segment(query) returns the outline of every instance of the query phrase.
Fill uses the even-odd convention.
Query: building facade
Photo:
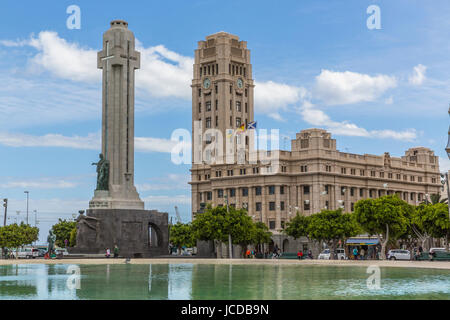
[[[431,149],[420,147],[408,149],[402,157],[392,157],[387,152],[382,155],[356,154],[341,152],[336,148],[336,141],[327,130],[315,129],[301,130],[291,142],[291,151],[276,151],[278,157],[269,166],[259,161],[254,162],[248,161],[251,148],[245,135],[244,152],[246,161],[240,164],[223,161],[207,162],[193,161],[191,172],[192,202],[192,214],[202,212],[207,204],[219,206],[228,204],[237,208],[246,208],[253,220],[264,222],[275,235],[280,235],[285,225],[296,213],[311,214],[326,209],[332,210],[341,208],[346,212],[353,212],[355,203],[360,199],[375,198],[385,195],[397,194],[410,204],[417,204],[431,194],[440,193],[441,187],[438,158]],[[233,35],[223,32],[219,32],[198,43],[198,48],[195,52],[194,77],[192,83],[192,119],[193,129],[201,130],[193,135],[193,143],[206,148],[215,140],[208,135],[208,130],[216,129],[227,139],[226,129],[235,129],[254,120],[253,91],[254,86],[249,51],[245,42]],[[193,160],[199,158],[202,151],[193,151]],[[215,150],[225,150],[226,146],[218,145]]]

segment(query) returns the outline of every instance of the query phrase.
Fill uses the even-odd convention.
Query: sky
[[[137,40],[137,50],[141,52],[141,69],[136,71],[135,182],[146,209],[157,209],[175,217],[174,206],[178,206],[183,223],[191,220],[189,163],[178,165],[171,162],[171,133],[180,127],[191,131],[191,87],[193,56],[198,42],[210,34],[225,30],[247,41],[250,50],[255,84],[255,118],[260,128],[281,130],[280,148],[290,150],[290,142],[300,130],[316,127],[331,131],[341,152],[382,155],[385,151],[400,158],[408,148],[419,146],[431,148],[440,158],[441,171],[450,170],[450,162],[444,150],[447,140],[450,79],[450,3],[446,0],[425,1],[419,0],[275,1],[100,1],[17,1],[3,0],[0,4],[0,159],[0,198],[9,198],[8,223],[25,220],[27,207],[25,191],[29,191],[29,222],[34,225],[36,216],[42,243],[58,218],[71,219],[81,210],[85,210],[96,186],[95,162],[100,149],[101,111],[101,70],[96,68],[96,53],[102,47],[102,36],[113,19],[126,19]],[[69,28],[67,21],[73,23],[71,5],[77,5],[80,11],[79,28]],[[367,10],[377,5],[379,11]]]

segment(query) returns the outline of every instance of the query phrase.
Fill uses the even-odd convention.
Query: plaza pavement
[[[238,265],[256,264],[261,265],[298,265],[299,267],[303,265],[315,265],[319,266],[323,265],[327,266],[331,265],[338,266],[357,266],[366,267],[370,266],[389,267],[416,268],[446,269],[450,270],[450,262],[440,261],[399,261],[377,260],[366,260],[362,261],[346,260],[296,260],[274,259],[213,259],[191,258],[170,258],[132,259],[127,263],[134,264],[184,264],[188,263],[197,264],[223,264],[227,265],[231,264]],[[0,260],[0,265],[31,264],[76,264],[85,265],[108,264],[126,264],[125,258],[99,258],[95,259],[91,258],[89,259],[55,259],[51,260],[39,259],[22,259]]]

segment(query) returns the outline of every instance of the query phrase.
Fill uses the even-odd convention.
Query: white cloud
[[[18,188],[25,189],[29,188],[42,189],[60,189],[73,188],[77,186],[77,184],[73,182],[64,180],[45,178],[41,179],[35,180],[26,180],[8,181],[0,184],[0,188],[6,189],[13,188]]]
[[[161,205],[165,206],[167,203],[176,204],[190,204],[191,202],[191,197],[188,195],[181,194],[179,195],[152,195],[142,198],[143,201],[147,204],[154,206]]]
[[[262,112],[267,114],[275,120],[283,120],[283,119],[278,112],[287,110],[289,106],[298,102],[308,94],[306,89],[301,87],[297,87],[271,81],[265,82],[255,82],[255,108],[258,112]]]
[[[28,41],[20,40],[16,41],[2,40],[0,44],[10,47],[17,46],[30,46],[36,49],[37,53],[29,59],[31,69],[35,71],[46,70],[58,78],[80,82],[101,83],[101,70],[97,69],[97,50],[83,47],[76,43],[71,43],[60,37],[55,31],[41,31],[37,37],[32,36]],[[190,81],[192,76],[193,58],[180,55],[160,45],[144,48],[140,42],[136,40],[136,50],[141,51],[141,69],[136,71],[136,88],[140,89],[155,97],[172,97],[186,99],[191,97]]]
[[[403,131],[383,130],[373,130],[369,131],[354,124],[347,121],[337,122],[332,120],[329,116],[309,102],[305,102],[302,107],[298,110],[304,121],[315,126],[324,127],[334,134],[346,136],[354,136],[371,138],[392,139],[407,141],[412,141],[416,139],[417,135],[415,129],[407,129]]]
[[[448,172],[450,169],[450,161],[447,156],[443,157],[439,157],[439,167],[441,172]]]
[[[0,145],[3,145],[11,147],[59,147],[90,150],[100,150],[101,146],[101,139],[99,133],[91,133],[84,137],[76,136],[66,136],[59,134],[48,134],[41,136],[28,135],[28,134],[0,132]],[[135,151],[140,152],[157,152],[170,153],[172,149],[178,142],[167,139],[147,137],[135,137]]]
[[[396,79],[393,77],[385,75],[370,76],[370,75],[347,71],[343,72],[336,72],[323,69],[320,74],[316,77],[316,82],[314,91],[315,97],[330,105],[350,104],[362,102],[374,101],[389,89],[396,87],[397,83]]]
[[[413,85],[420,85],[425,81],[426,77],[425,75],[427,67],[421,64],[418,64],[418,65],[414,67],[414,73],[408,79],[409,83]]]

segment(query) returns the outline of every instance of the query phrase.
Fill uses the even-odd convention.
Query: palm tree
[[[441,200],[441,194],[439,193],[435,194],[432,194],[429,196],[430,202],[426,196],[422,203],[425,204],[434,204],[432,205],[439,203],[448,203],[448,199],[446,198],[442,198]]]

